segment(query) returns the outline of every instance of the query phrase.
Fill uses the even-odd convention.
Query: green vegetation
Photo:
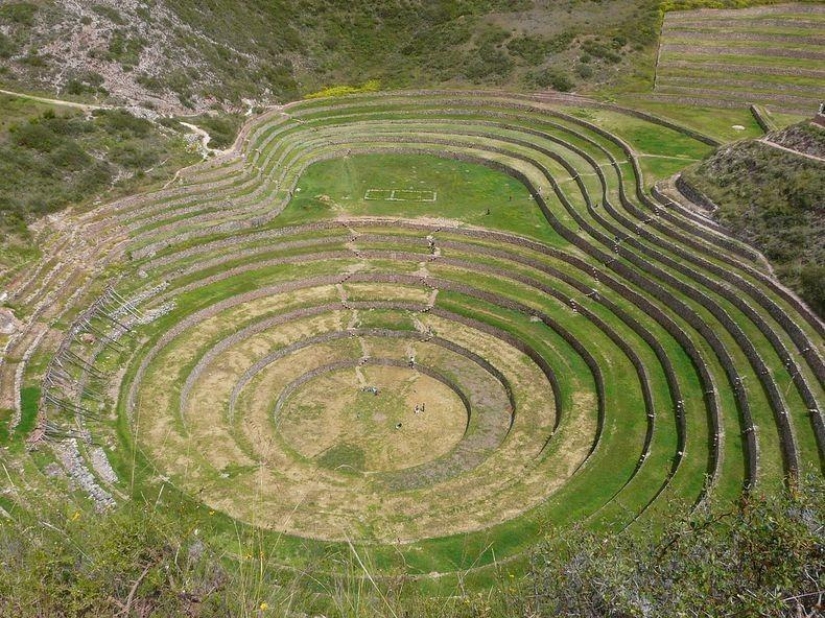
[[[296,612],[369,618],[388,615],[449,618],[514,618],[527,615],[549,615],[597,618],[612,616],[701,614],[716,617],[752,615],[816,615],[825,575],[821,530],[825,522],[825,495],[821,481],[814,481],[792,496],[745,498],[737,507],[722,513],[702,512],[667,525],[661,534],[597,535],[575,531],[533,552],[526,574],[504,563],[495,571],[490,592],[478,593],[457,589],[446,600],[422,594],[403,573],[385,579],[371,572],[373,565],[354,548],[320,557],[304,574],[271,570],[269,549],[255,533],[239,532],[233,552],[218,553],[201,539],[211,531],[210,517],[171,516],[149,504],[126,504],[115,511],[96,516],[73,510],[39,513],[40,525],[26,525],[26,520],[0,520],[0,612],[21,618],[69,615],[100,617],[124,611],[173,616],[283,616]],[[331,565],[342,574],[322,586],[317,578]]]
[[[823,516],[821,482],[816,482],[794,496],[758,497],[746,498],[734,509],[721,513],[699,513],[682,521],[668,525],[661,537],[644,536],[604,537],[574,535],[561,551],[551,545],[546,552],[536,556],[530,582],[537,593],[539,610],[561,616],[675,615],[740,616],[805,614],[816,609],[825,577],[821,524]]]
[[[9,2],[0,7],[0,19],[16,25],[31,26],[34,24],[34,18],[38,9],[38,5],[27,2]]]
[[[720,208],[715,216],[736,235],[760,248],[775,265],[777,275],[787,285],[800,292],[822,315],[822,284],[818,281],[825,263],[825,217],[821,206],[825,201],[825,163],[774,148],[758,141],[744,141],[721,149],[701,164],[685,171],[684,178],[693,186],[709,197]],[[768,136],[771,141],[817,156],[825,151],[825,131],[804,122]]]
[[[659,27],[658,0],[615,0],[609,3],[592,0],[575,0],[549,5],[531,0],[469,2],[465,0],[445,0],[436,4],[395,0],[353,2],[344,7],[328,0],[305,0],[299,4],[279,0],[262,6],[260,2],[219,0],[206,4],[189,0],[165,0],[161,12],[144,7],[116,9],[103,3],[85,7],[80,23],[102,30],[101,41],[87,52],[95,61],[117,69],[124,81],[133,82],[151,96],[176,97],[183,107],[203,106],[203,101],[215,98],[226,108],[240,106],[242,98],[293,100],[310,93],[341,91],[339,84],[381,83],[387,89],[448,85],[495,85],[515,89],[529,88],[590,90],[626,82],[635,84],[652,81],[651,59]],[[8,86],[49,90],[59,73],[61,92],[83,98],[109,96],[104,87],[86,80],[89,71],[63,74],[59,57],[42,55],[18,56],[22,50],[42,48],[54,36],[47,25],[71,19],[60,6],[39,7],[22,3],[34,10],[5,8],[0,18],[14,33],[0,42],[1,81]],[[153,71],[139,69],[139,58],[151,50],[159,57],[186,57],[186,65],[161,60]],[[574,74],[564,69],[581,58],[589,67]],[[567,81],[548,77],[564,72]]]
[[[534,0],[469,2],[465,0],[446,0],[433,5],[392,0],[349,3],[345,8],[327,0],[305,0],[298,5],[281,0],[262,6],[259,2],[219,0],[206,4],[187,0],[166,0],[153,10],[146,6],[116,8],[99,2],[83,8],[80,20],[59,6],[42,3],[14,2],[2,6],[0,24],[7,27],[0,38],[0,80],[8,86],[50,91],[57,76],[62,93],[82,98],[110,96],[91,68],[63,72],[59,56],[32,52],[53,41],[52,24],[74,20],[79,25],[96,27],[101,33],[100,41],[87,51],[90,58],[116,68],[120,79],[145,89],[146,95],[175,98],[182,107],[204,109],[215,101],[226,109],[238,109],[243,98],[286,101],[322,91],[347,92],[347,85],[378,81],[387,89],[444,86],[494,85],[511,89],[552,89],[598,92],[649,91],[653,84],[654,58],[663,16],[695,8],[738,8],[777,3],[772,0],[613,0],[571,0],[548,4]],[[675,40],[666,28],[658,86],[662,93],[684,86],[666,80],[685,77],[672,67],[668,47]],[[149,53],[161,58],[185,57],[185,64],[161,60],[150,70],[139,69],[141,57]],[[697,79],[710,75],[706,67],[698,66]],[[701,56],[687,58],[702,62]]]
[[[783,0],[663,0],[661,7],[663,12],[705,9],[744,9],[759,6],[788,4]],[[820,0],[797,0],[803,3],[817,4]]]
[[[102,371],[84,381],[82,365],[71,370],[91,391],[73,395],[94,413],[81,421],[106,449],[121,478],[116,486],[187,518],[214,520],[202,528],[203,540],[217,555],[237,556],[237,531],[258,535],[268,554],[262,578],[309,571],[321,589],[335,588],[347,562],[327,562],[355,551],[379,579],[406,576],[415,592],[454,596],[461,580],[469,597],[496,584],[498,563],[524,574],[534,545],[580,524],[587,535],[624,529],[660,532],[682,505],[699,503],[711,478],[713,512],[728,510],[741,497],[743,480],[757,479],[763,491],[780,492],[794,461],[783,455],[784,440],[791,439],[801,466],[815,466],[820,452],[803,397],[822,398],[816,381],[793,382],[792,369],[811,375],[803,355],[787,368],[783,359],[816,338],[815,327],[760,274],[752,257],[706,236],[698,246],[686,232],[696,228],[676,210],[665,212],[636,192],[637,170],[643,170],[645,186],[669,175],[687,159],[703,156],[710,147],[686,134],[604,106],[555,106],[542,99],[480,93],[465,103],[459,93],[381,94],[303,101],[252,126],[242,159],[212,161],[181,174],[180,187],[102,208],[87,224],[129,230],[128,261],[121,262],[117,290],[155,318],[98,355],[89,337],[71,342],[73,352]],[[296,384],[321,364],[386,357],[407,368],[412,354],[416,364],[447,376],[472,400],[466,439],[481,436],[490,443],[465,444],[408,467],[361,474],[344,473],[390,441],[366,445],[342,436],[337,417],[297,416],[304,425],[278,431],[270,413],[282,384]],[[747,443],[749,425],[775,426],[777,409],[792,420],[794,433],[761,431],[757,452]],[[448,364],[437,347],[442,340],[466,348],[494,367],[483,371],[470,354]],[[288,435],[315,439],[324,430],[339,440],[336,449],[300,450]],[[71,412],[49,404],[49,419],[60,426],[77,421]],[[797,317],[799,334],[772,321],[777,310]],[[735,380],[744,382],[749,417],[741,417]],[[719,385],[709,409],[702,369]],[[47,364],[47,354],[25,367],[27,380]],[[112,393],[123,369],[119,397],[97,402],[95,392]],[[381,336],[356,332],[377,324],[393,332]],[[332,391],[304,403],[325,403],[345,396]],[[103,333],[115,327],[99,315],[90,324]],[[473,507],[457,517],[456,494]],[[556,386],[535,360],[542,358],[558,381]],[[348,370],[345,377],[358,389],[357,372]],[[710,436],[724,433],[724,451]],[[715,282],[725,272],[730,289]],[[513,405],[516,414],[494,416]],[[545,406],[558,400],[558,415]],[[770,399],[772,383],[782,398]],[[647,276],[663,283],[650,289]],[[394,439],[405,434],[387,426]]]
[[[318,457],[318,464],[327,468],[343,472],[354,471],[358,472],[364,470],[365,456],[363,449],[356,445],[344,444],[338,444]]]
[[[166,104],[171,93],[203,114],[146,120],[113,108],[89,112],[0,97],[0,170],[10,191],[0,193],[2,302],[14,315],[0,339],[0,440],[3,456],[0,508],[0,614],[19,616],[440,616],[447,618],[817,615],[825,588],[822,325],[798,299],[776,284],[757,252],[667,198],[647,193],[693,161],[686,180],[719,204],[718,219],[764,249],[815,311],[825,312],[824,180],[825,132],[804,123],[767,137],[807,158],[755,141],[736,142],[710,154],[710,143],[762,135],[747,107],[713,110],[726,97],[667,105],[666,99],[611,94],[650,86],[661,9],[744,4],[738,0],[573,0],[381,1],[166,2],[82,5],[80,24],[106,28],[106,38],[88,53],[107,70],[67,72],[66,93],[79,98],[104,97],[115,66]],[[42,25],[61,21],[64,4],[37,1],[0,6],[0,81],[47,84],[53,67]],[[231,146],[250,105],[305,98],[252,120],[237,148],[190,167],[181,120],[207,129],[215,149]],[[163,30],[181,62],[143,73],[136,68],[158,39],[146,25]],[[506,93],[523,88],[611,92],[600,101]],[[689,67],[669,67],[658,86],[678,89],[697,77]],[[741,81],[726,83],[724,97],[761,90]],[[387,92],[396,88],[435,85],[457,90]]]
[[[748,138],[757,138],[763,136],[763,131],[756,122],[751,112],[744,108],[732,109],[705,107],[675,102],[656,101],[631,95],[616,97],[617,102],[626,107],[653,114],[655,116],[675,121],[680,125],[697,131],[723,142],[728,142]],[[797,116],[783,118],[783,124],[791,124],[799,122],[801,118]]]
[[[19,435],[24,436],[28,435],[34,428],[37,419],[37,415],[40,401],[41,389],[37,387],[26,387],[21,390],[21,418],[16,430]]]
[[[782,5],[775,7],[760,7],[731,12],[668,12],[664,19],[657,63],[655,93],[684,99],[697,104],[743,107],[751,103],[763,103],[778,111],[789,111],[812,115],[821,101],[821,76],[815,72],[819,65],[815,58],[825,50],[825,44],[821,38],[808,36],[808,30],[796,27],[795,20],[825,27],[825,11],[799,5]],[[717,8],[738,8],[773,3],[735,2],[665,2],[663,9],[708,7]]]
[[[193,124],[207,131],[210,137],[209,148],[224,149],[232,146],[242,125],[243,125],[245,118],[239,114],[205,114],[197,116],[184,118],[185,122]],[[162,124],[173,127],[177,124],[174,119],[163,119]]]
[[[825,316],[825,268],[822,264],[808,263],[802,269],[800,275],[800,282],[802,295],[815,311],[820,315]]]
[[[344,96],[361,93],[378,92],[380,89],[380,81],[373,79],[366,82],[360,86],[332,86],[314,93],[307,94],[305,97],[307,99]]]
[[[283,225],[339,215],[364,216],[442,217],[495,229],[501,229],[539,238],[548,238],[548,232],[532,197],[517,180],[483,166],[430,155],[387,154],[352,155],[314,164],[302,176],[293,199],[281,218]]]
[[[7,264],[30,258],[33,248],[28,241],[28,224],[43,215],[53,213],[70,205],[85,208],[102,199],[111,199],[162,184],[181,166],[196,161],[196,156],[186,150],[183,138],[160,131],[157,125],[120,110],[97,110],[88,117],[74,109],[50,106],[0,94],[0,175],[3,179],[3,190],[0,196],[0,227],[4,239],[0,244],[0,263]]]
[[[116,183],[120,193],[135,191],[136,187],[151,185],[167,178],[173,166],[164,163],[172,155],[185,161],[181,139],[174,141],[159,133],[152,123],[134,117],[124,111],[97,111],[90,120],[76,113],[58,114],[48,109],[41,116],[10,126],[0,138],[0,172],[5,180],[2,211],[12,218],[53,212],[70,204],[84,205],[114,188],[117,176],[127,176]]]

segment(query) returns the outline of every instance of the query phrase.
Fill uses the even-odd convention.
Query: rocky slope
[[[808,303],[821,315],[825,316],[825,129],[809,121],[767,135],[763,140],[747,140],[723,147],[705,161],[685,171],[682,178],[718,206],[714,216],[738,236],[760,248],[775,266],[776,274],[784,283],[801,292]]]
[[[344,4],[323,0],[214,0],[206,3],[193,0],[26,0],[0,2],[0,87],[78,97],[122,105],[139,105],[166,114],[197,113],[218,107],[244,112],[259,102],[286,101],[336,84],[358,84],[377,78],[387,88],[444,85],[483,85],[522,89],[586,89],[623,79],[645,79],[637,67],[649,65],[646,76],[652,78],[652,52],[657,30],[658,0],[483,0],[446,0],[436,3],[423,0],[357,0]]]

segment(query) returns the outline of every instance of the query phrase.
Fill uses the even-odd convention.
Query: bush
[[[33,121],[22,125],[17,125],[11,128],[10,131],[17,145],[26,148],[42,152],[46,152],[50,151],[63,143],[64,139],[53,131],[43,123],[37,121]]]
[[[226,576],[217,559],[199,540],[176,521],[151,512],[143,513],[136,507],[125,507],[119,511],[100,517],[77,511],[67,517],[55,513],[49,526],[37,526],[28,534],[4,526],[0,531],[0,544],[4,574],[0,580],[0,614],[11,616],[71,616],[154,615],[227,615],[228,611],[219,598],[207,598],[224,586]]]
[[[79,171],[90,165],[93,161],[92,157],[85,152],[76,142],[72,141],[63,144],[51,152],[48,157],[49,162],[56,167],[71,171]]]
[[[528,64],[537,65],[543,61],[547,52],[547,47],[544,41],[536,37],[528,36],[515,38],[508,42],[507,47],[508,51],[524,59]]]
[[[546,88],[551,87],[560,92],[570,92],[575,86],[575,82],[565,73],[557,69],[549,68],[535,73],[531,73],[528,77],[528,82],[535,87],[542,88]]]
[[[542,38],[530,36],[523,36],[512,39],[507,45],[507,49],[513,54],[522,57],[528,64],[535,65],[539,64],[549,55],[559,53],[565,51],[570,45],[575,38],[575,32],[567,30],[552,38]]]
[[[612,49],[606,45],[597,41],[589,40],[582,43],[582,49],[588,54],[593,57],[601,59],[614,64],[621,62],[621,56]]]
[[[21,25],[29,27],[34,25],[34,18],[39,8],[34,4],[26,2],[12,2],[0,6],[0,21]]]
[[[64,86],[64,90],[67,94],[74,95],[80,95],[88,93],[94,94],[103,91],[102,87],[105,80],[103,76],[98,73],[92,71],[88,71],[71,77]]]
[[[825,316],[825,265],[815,264],[808,264],[802,269],[801,276],[801,285],[803,298],[810,307],[821,316]]]
[[[107,5],[95,4],[91,8],[95,13],[119,25],[125,25],[126,22],[118,10]]]
[[[163,81],[157,77],[145,74],[138,74],[135,78],[137,83],[150,91],[157,93],[163,92],[165,88]]]
[[[156,164],[159,160],[157,152],[144,149],[138,144],[120,144],[113,148],[110,152],[109,158],[112,162],[131,170],[143,170]]]
[[[715,216],[737,236],[754,244],[773,261],[781,281],[804,295],[800,274],[803,269],[825,264],[825,213],[821,206],[825,201],[825,178],[817,162],[768,147],[759,141],[741,141],[721,149],[700,164],[684,170],[683,177],[720,207]],[[773,135],[774,140],[791,142],[801,139],[798,126],[794,125]],[[808,279],[811,308],[818,307],[816,285]],[[815,145],[803,139],[806,144]]]
[[[152,123],[148,120],[136,117],[125,110],[97,110],[93,113],[102,128],[109,132],[120,134],[121,137],[146,137],[152,129]]]
[[[7,59],[14,55],[17,51],[17,47],[11,38],[0,32],[0,58]]]
[[[582,63],[576,66],[576,73],[580,78],[584,79],[588,79],[593,76],[594,70],[591,65],[586,64]]]
[[[118,61],[122,64],[129,64],[134,65],[138,63],[140,58],[140,53],[146,43],[141,39],[128,36],[123,29],[115,29],[112,34],[109,43],[107,51],[106,59]]]
[[[322,584],[337,598],[318,593],[318,581],[309,570],[305,579],[292,579],[270,561],[269,548],[252,532],[238,531],[236,555],[249,551],[247,558],[217,553],[209,544],[212,524],[180,509],[173,517],[135,499],[103,515],[74,510],[38,513],[35,525],[8,519],[0,529],[0,615],[27,618],[43,616],[177,616],[348,615],[371,618],[387,615],[442,618],[550,616],[593,618],[644,616],[815,616],[825,577],[825,487],[819,474],[804,481],[799,490],[767,497],[748,495],[725,510],[702,510],[665,524],[663,531],[643,530],[599,534],[573,529],[531,552],[526,576],[516,578],[511,566],[503,563],[494,574],[491,589],[474,595],[462,592],[461,599],[431,598],[421,591],[403,589],[395,578],[378,579],[366,587],[361,577]],[[691,512],[690,507],[674,504],[672,508]]]
[[[26,55],[20,60],[23,64],[33,68],[44,68],[47,64],[46,59],[47,61],[48,56],[39,55],[36,50],[33,49],[28,51]]]
[[[476,48],[470,52],[470,57],[464,71],[465,76],[469,79],[475,82],[488,81],[495,81],[506,76],[512,71],[514,64],[512,60],[508,57],[506,53],[490,44],[487,44],[479,48]]]
[[[510,37],[510,33],[506,30],[498,26],[490,25],[482,30],[477,36],[477,39],[476,43],[478,47],[491,46],[496,46],[505,41]]]
[[[819,616],[815,609],[825,576],[825,493],[821,476],[810,478],[803,492],[770,497],[745,496],[739,504],[727,512],[702,512],[666,526],[665,533],[600,537],[585,533],[573,534],[535,554],[530,578],[536,602],[530,615],[577,616],[595,618],[614,616]]]

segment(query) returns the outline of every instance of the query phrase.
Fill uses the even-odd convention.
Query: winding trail
[[[822,163],[825,163],[825,157],[821,157],[798,151],[781,145],[767,139],[767,138],[763,138],[758,141],[773,148],[793,154],[802,157]]]

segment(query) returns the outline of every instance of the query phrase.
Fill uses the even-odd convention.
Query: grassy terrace
[[[486,93],[381,93],[298,103],[255,120],[244,131],[239,152],[191,169],[163,191],[114,202],[77,219],[78,228],[101,239],[88,272],[58,257],[58,239],[38,267],[16,279],[11,301],[42,319],[8,342],[0,379],[23,396],[6,404],[1,439],[10,444],[38,436],[44,452],[27,464],[47,468],[74,437],[80,444],[77,460],[92,482],[64,492],[80,504],[86,495],[130,496],[201,521],[207,542],[243,565],[250,559],[237,549],[237,530],[254,531],[268,548],[267,567],[284,574],[309,571],[321,583],[341,575],[334,558],[352,547],[382,576],[402,571],[435,593],[488,584],[500,565],[525,565],[531,548],[580,524],[593,531],[659,528],[665,520],[704,505],[723,511],[750,489],[769,491],[795,484],[804,472],[823,473],[825,446],[821,410],[825,397],[825,326],[773,281],[753,251],[651,198],[649,187],[711,151],[690,129],[724,137],[740,116],[694,110],[686,128],[660,125],[604,105]],[[92,451],[102,444],[119,480],[106,477]]]
[[[729,103],[763,103],[773,110],[809,115],[815,112],[821,98],[822,60],[825,56],[825,37],[821,36],[825,23],[825,7],[812,4],[752,8],[733,12],[721,10],[677,11],[667,13],[663,24],[654,93],[659,94],[678,94],[688,99],[707,100],[709,105]]]

